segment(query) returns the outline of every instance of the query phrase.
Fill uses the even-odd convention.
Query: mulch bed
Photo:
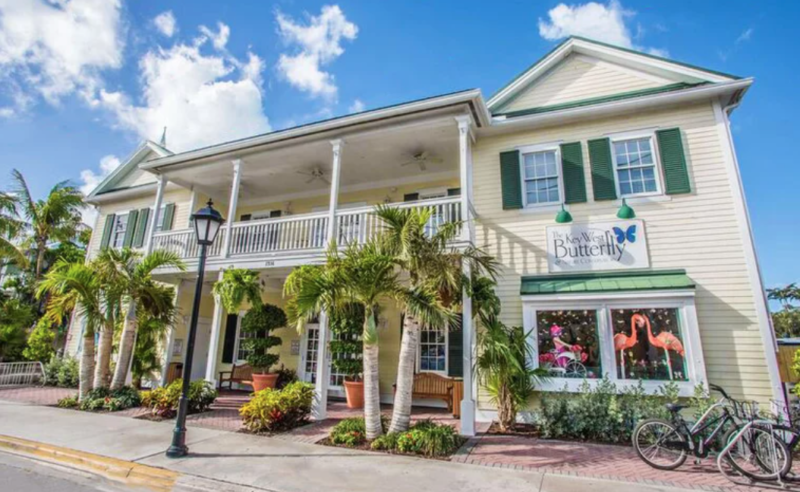
[[[367,451],[377,453],[403,456],[444,461],[449,461],[452,456],[457,453],[460,448],[466,443],[468,439],[462,437],[460,442],[453,454],[442,456],[428,456],[420,454],[410,453],[402,453],[395,450],[375,450],[371,448],[371,441],[366,442],[357,446],[353,446],[341,445],[332,443],[329,437],[327,437],[317,442],[315,444],[353,450]]]
[[[531,438],[541,438],[541,433],[536,425],[524,423],[516,423],[513,428],[506,431],[501,431],[499,424],[496,422],[492,422],[491,426],[486,432],[487,434],[496,435],[510,435]]]

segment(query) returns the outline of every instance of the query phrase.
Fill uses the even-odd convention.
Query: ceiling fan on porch
[[[306,180],[306,184],[309,184],[317,180],[319,180],[326,184],[330,185],[331,183],[325,176],[324,171],[318,167],[314,167],[309,171],[305,171],[301,170],[295,171],[299,174],[310,176],[310,179]]]
[[[443,162],[443,159],[439,157],[432,155],[428,151],[424,151],[417,152],[411,155],[411,159],[401,164],[402,168],[409,165],[415,164],[419,167],[420,171],[426,171],[428,163],[432,163],[437,164]]]

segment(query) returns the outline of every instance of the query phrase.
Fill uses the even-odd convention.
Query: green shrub
[[[669,414],[664,405],[678,401],[678,386],[674,383],[667,383],[653,394],[648,394],[640,381],[638,385],[619,392],[614,384],[605,377],[592,387],[585,380],[578,394],[543,394],[540,408],[534,412],[534,420],[543,438],[577,439],[587,441],[617,443],[629,442],[633,431],[638,421],[645,418],[668,418]]]
[[[65,397],[61,399],[56,403],[59,408],[76,408],[79,403],[77,395],[75,396],[71,396]]]
[[[161,387],[141,393],[142,406],[150,408],[153,414],[165,418],[171,418],[176,415],[182,390],[182,379],[177,379],[166,387]],[[208,381],[199,380],[190,383],[189,394],[189,400],[187,408],[189,414],[204,412],[211,406],[219,394]]]
[[[463,438],[459,436],[452,426],[441,424],[437,424],[431,421],[421,421],[411,427],[407,432],[403,432],[397,437],[395,449],[402,453],[417,454],[432,457],[448,456],[456,452],[463,442]]]
[[[247,361],[255,372],[268,373],[271,367],[277,363],[280,355],[272,353],[268,350],[282,344],[282,338],[270,334],[276,329],[286,326],[287,320],[285,313],[281,308],[270,304],[262,304],[252,307],[242,319],[241,331],[250,335],[250,337],[242,339],[240,343],[247,352]]]
[[[253,398],[239,410],[245,426],[250,432],[272,432],[291,429],[305,423],[310,415],[314,394],[314,386],[308,383],[296,381],[281,389],[275,389],[269,388],[255,393]]]
[[[79,362],[75,359],[67,356],[62,357],[53,356],[44,368],[45,372],[45,384],[48,386],[54,386],[68,388],[78,388],[79,384]]]
[[[375,450],[392,451],[397,448],[397,442],[401,434],[397,432],[391,432],[378,437],[371,444],[371,449]]]
[[[359,381],[363,371],[363,362],[362,358],[363,344],[361,338],[363,330],[365,311],[363,306],[358,304],[349,304],[341,312],[333,313],[330,318],[330,328],[333,338],[330,342],[331,363],[336,372],[345,375],[349,381]]]
[[[294,369],[287,368],[281,363],[281,367],[276,372],[278,376],[276,382],[276,389],[282,389],[289,385],[289,384],[299,380],[297,373]]]
[[[113,411],[117,411],[140,406],[141,402],[139,391],[132,387],[127,386],[113,391],[107,388],[97,388],[90,390],[86,396],[80,403],[78,409],[86,411],[96,411],[100,410]]]
[[[27,360],[45,362],[49,361],[54,356],[55,352],[53,345],[55,338],[55,333],[51,328],[51,324],[49,320],[43,317],[39,321],[28,337],[27,341],[27,345],[23,351],[23,355]]]
[[[346,418],[336,424],[332,429],[329,435],[330,442],[337,445],[343,445],[349,447],[355,447],[366,443],[366,429],[365,422],[363,417]]]

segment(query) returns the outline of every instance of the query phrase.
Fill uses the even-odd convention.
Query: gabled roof
[[[93,190],[87,196],[85,201],[90,203],[99,195],[113,191],[115,191],[116,185],[123,178],[133,171],[152,154],[155,154],[158,158],[172,155],[172,152],[158,144],[148,140],[144,140],[139,146],[127,159],[113,171]]]
[[[545,76],[553,68],[573,53],[582,54],[651,74],[672,79],[677,83],[693,84],[730,82],[741,79],[739,77],[644,53],[576,36],[572,36],[564,41],[495,93],[487,102],[488,109],[493,113],[541,77]]]

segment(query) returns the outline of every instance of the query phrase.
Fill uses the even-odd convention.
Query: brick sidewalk
[[[700,465],[694,465],[692,457],[688,459],[682,467],[674,471],[662,471],[649,467],[636,454],[633,448],[626,446],[608,445],[538,439],[525,437],[485,434],[472,439],[452,461],[483,466],[508,468],[647,484],[680,487],[692,489],[722,491],[746,491],[769,490],[750,486],[736,486],[721,475],[714,459],[709,458],[702,461]],[[796,486],[785,490],[800,490]]]

